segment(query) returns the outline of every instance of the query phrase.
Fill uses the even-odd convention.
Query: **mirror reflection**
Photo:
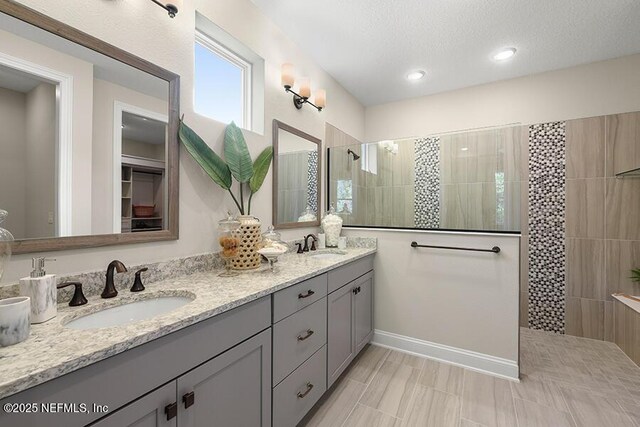
[[[9,213],[4,225],[17,240],[159,230],[167,229],[167,195],[166,170],[169,85],[166,81],[4,14],[0,14],[0,125],[4,131],[0,135],[0,207]]]
[[[425,137],[374,142],[354,146],[338,147],[329,149],[330,174],[329,202],[334,204],[338,213],[343,217],[345,225],[356,226],[431,229],[491,231],[520,231],[521,224],[520,205],[521,194],[526,195],[526,160],[527,129],[519,125],[501,128],[470,131]]]
[[[274,192],[275,221],[277,226],[295,226],[299,223],[314,223],[318,222],[319,194],[319,171],[320,141],[310,136],[284,125],[277,129],[277,137],[275,147],[275,170],[276,175]]]

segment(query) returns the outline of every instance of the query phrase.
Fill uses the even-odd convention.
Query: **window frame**
[[[252,103],[253,81],[253,63],[247,60],[243,57],[214,39],[200,29],[196,29],[194,43],[199,45],[228,62],[232,65],[240,69],[242,82],[241,86],[242,112],[242,117],[243,123],[237,125],[241,128],[249,130],[253,130],[253,119],[252,115],[253,107]],[[220,121],[219,118],[209,116],[203,113],[198,111],[194,98],[194,109],[196,112],[212,119]],[[195,76],[195,66],[194,69],[194,79],[198,77]]]

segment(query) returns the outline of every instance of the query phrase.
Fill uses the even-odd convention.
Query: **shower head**
[[[356,154],[355,152],[350,149],[349,148],[347,152],[348,156],[350,153],[353,157],[353,160],[356,161],[360,158],[360,155]]]

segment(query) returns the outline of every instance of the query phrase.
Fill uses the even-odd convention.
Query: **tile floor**
[[[521,382],[517,383],[454,366],[370,345],[356,360],[301,424],[303,426],[349,427],[424,426],[444,427],[505,426],[509,427],[554,426],[640,427],[640,369],[614,343],[521,329]]]

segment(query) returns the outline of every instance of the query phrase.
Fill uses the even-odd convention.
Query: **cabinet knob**
[[[310,329],[309,328],[306,332],[306,333],[304,336],[300,335],[297,336],[297,340],[299,341],[303,341],[307,339],[313,335],[314,333],[314,331]]]
[[[192,392],[186,393],[182,398],[182,400],[184,404],[185,409],[186,409],[193,405],[195,400],[195,395],[193,391]]]
[[[307,298],[315,294],[315,292],[311,290],[309,290],[304,294],[300,293],[298,296],[299,299],[302,299]]]
[[[307,382],[306,386],[306,390],[303,392],[297,392],[297,397],[301,399],[305,398],[311,391],[314,387],[313,383]]]
[[[176,402],[175,402],[165,406],[165,412],[167,419],[167,421],[172,419],[176,417],[177,415],[177,411],[178,407]]]

